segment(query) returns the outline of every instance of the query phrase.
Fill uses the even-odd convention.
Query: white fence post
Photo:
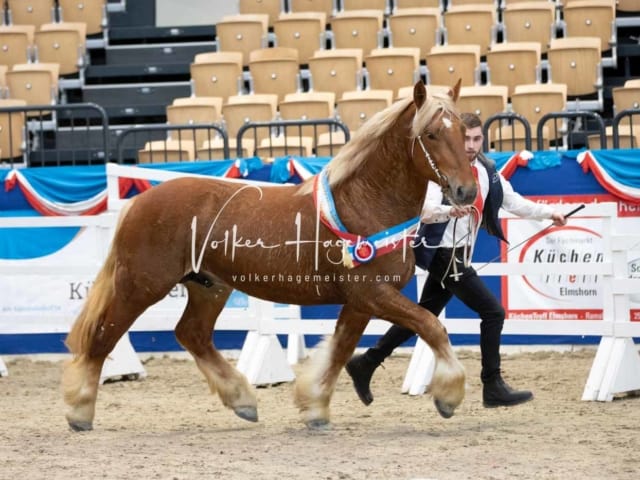
[[[275,333],[269,331],[268,324],[273,321],[277,321],[277,309],[273,303],[250,297],[249,302],[258,317],[258,328],[248,332],[237,363],[238,370],[246,376],[250,384],[257,385],[266,385],[292,381],[295,379],[295,375],[288,361],[285,353]]]
[[[640,291],[640,279],[629,279],[627,271],[627,252],[640,244],[640,235],[612,235],[611,242],[612,261],[614,270],[613,277],[607,281],[605,303],[604,318],[610,318],[614,325],[613,334],[602,337],[583,393],[582,400],[589,401],[611,401],[616,394],[640,390],[640,357],[638,350],[633,341],[633,332],[631,328],[624,328],[630,326],[629,309],[629,295]]]
[[[3,360],[2,361],[2,357],[0,357],[0,377],[4,377],[8,376],[8,370]]]

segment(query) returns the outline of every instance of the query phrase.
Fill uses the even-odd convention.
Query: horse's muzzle
[[[475,200],[477,193],[477,185],[475,184],[471,186],[461,186],[453,187],[449,189],[450,199],[454,205],[467,205],[471,204]]]

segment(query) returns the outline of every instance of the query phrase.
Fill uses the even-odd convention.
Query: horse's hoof
[[[437,399],[434,399],[434,404],[438,412],[443,418],[447,419],[452,417],[453,416],[455,407],[452,406],[448,404],[444,403]]]
[[[93,429],[92,424],[92,422],[74,422],[68,421],[69,425],[72,430],[76,432],[90,431]]]
[[[325,419],[314,419],[306,422],[306,425],[309,430],[316,431],[325,431],[330,429],[331,427],[329,420]]]
[[[234,413],[239,417],[245,420],[253,422],[257,422],[258,420],[257,407],[245,406],[241,407],[234,408]]]

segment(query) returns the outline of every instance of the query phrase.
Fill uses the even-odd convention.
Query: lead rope
[[[465,268],[467,268],[471,265],[471,261],[475,246],[480,226],[480,222],[475,220],[480,218],[480,213],[476,207],[472,205],[470,209],[474,210],[468,215],[468,229],[469,233],[463,237],[460,241],[465,241],[462,245],[463,250],[462,261]],[[457,282],[462,274],[458,272],[456,252],[458,241],[456,241],[456,234],[458,218],[455,218],[453,227],[452,252],[451,257],[440,282],[442,289],[446,288],[444,284],[444,279],[450,276]],[[452,269],[453,273],[449,274]]]

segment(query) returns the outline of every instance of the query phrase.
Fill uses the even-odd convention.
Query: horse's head
[[[413,98],[416,110],[412,126],[413,145],[411,153],[414,164],[420,173],[427,179],[439,184],[447,197],[454,205],[464,205],[472,203],[475,198],[477,186],[465,149],[465,130],[454,107],[460,88],[460,80],[448,93],[432,92],[428,95],[425,85],[420,81],[415,84]]]

